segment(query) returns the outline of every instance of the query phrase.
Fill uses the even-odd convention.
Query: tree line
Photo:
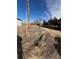
[[[51,18],[46,22],[47,21],[43,20],[43,27],[45,27],[53,29],[61,30],[61,18],[57,19],[59,18],[53,17],[55,18]]]

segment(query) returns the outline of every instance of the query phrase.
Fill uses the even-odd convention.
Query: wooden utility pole
[[[26,24],[27,22],[26,27],[28,29],[30,29],[30,0],[26,0],[27,8],[26,13],[27,11],[27,21]]]

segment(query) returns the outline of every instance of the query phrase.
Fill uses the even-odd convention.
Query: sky
[[[45,19],[46,20],[50,18],[51,16],[53,19],[54,16],[58,18],[62,17],[61,16],[61,0],[30,0],[30,22],[33,22],[34,20],[41,19]],[[24,21],[27,21],[27,14],[26,10],[27,10],[26,4],[26,0],[17,0],[17,17]]]

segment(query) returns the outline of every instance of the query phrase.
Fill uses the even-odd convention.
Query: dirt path
[[[61,32],[57,30],[50,29],[42,27],[40,27],[50,33],[52,36],[57,37],[61,37]]]

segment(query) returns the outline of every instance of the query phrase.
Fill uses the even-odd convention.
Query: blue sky
[[[47,19],[45,20],[49,19],[50,15],[52,18],[55,16],[58,18],[62,17],[61,16],[61,0],[30,0],[30,22],[31,22],[40,18],[43,19]],[[27,6],[26,8],[26,0],[17,0],[17,17],[23,20],[24,21],[28,20],[27,19],[27,15],[26,12],[27,14],[26,10]]]

